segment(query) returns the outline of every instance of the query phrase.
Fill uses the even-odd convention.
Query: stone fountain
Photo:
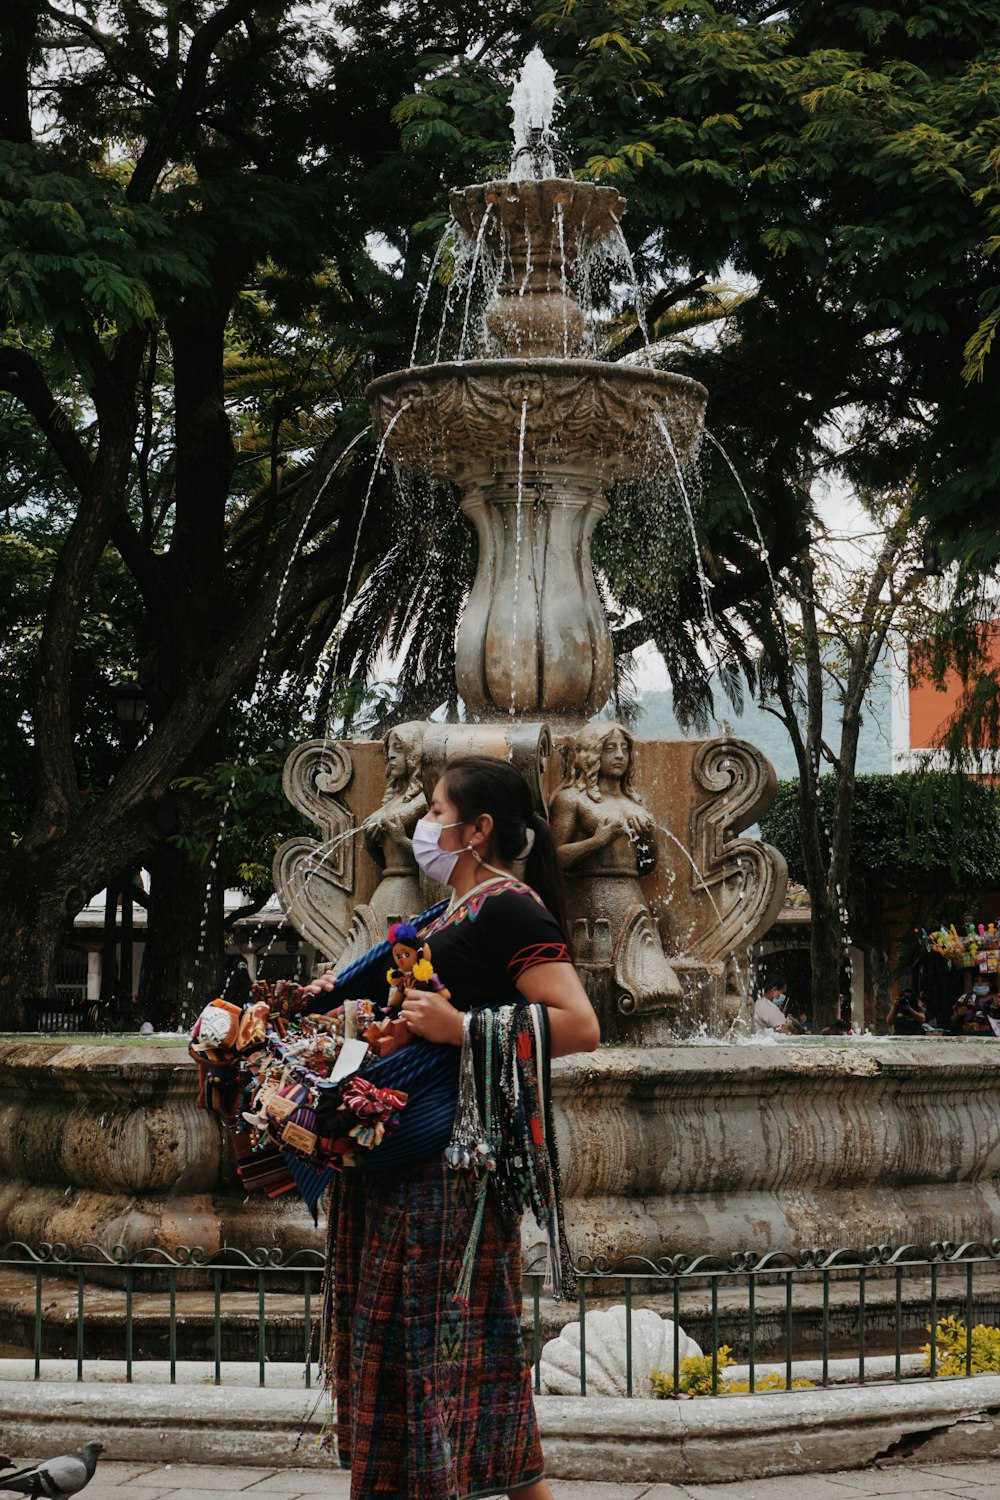
[[[319,827],[321,838],[286,844],[275,860],[276,887],[290,919],[339,967],[383,935],[388,921],[404,917],[437,896],[414,865],[408,838],[445,756],[468,748],[506,756],[525,773],[553,828],[566,873],[574,954],[610,1044],[658,1048],[696,1030],[720,1035],[739,1021],[746,997],[746,949],[776,916],[786,890],[785,868],[776,850],[738,835],[764,811],[773,793],[773,771],[753,746],[729,738],[690,743],[637,742],[620,724],[587,721],[610,699],[614,649],[590,559],[591,539],[620,485],[643,475],[655,429],[679,467],[695,460],[708,392],[694,380],[655,368],[582,358],[587,326],[575,289],[588,263],[619,235],[626,204],[616,189],[558,174],[545,113],[532,119],[533,95],[515,125],[520,144],[509,178],[453,191],[452,218],[474,248],[473,261],[491,260],[497,287],[484,316],[489,357],[412,367],[375,379],[367,389],[375,431],[397,469],[456,486],[479,543],[476,577],[457,632],[456,678],[467,721],[404,725],[378,743],[315,741],[296,747],[285,768],[285,793]],[[606,1228],[600,1232],[601,1250],[625,1248]],[[612,1138],[611,1119],[600,1107],[600,1134]]]
[[[708,392],[698,382],[671,372],[580,357],[587,326],[575,290],[581,269],[619,236],[626,204],[615,188],[555,175],[558,160],[548,141],[552,89],[537,51],[527,65],[514,135],[519,144],[509,178],[453,191],[452,218],[474,248],[473,263],[489,257],[496,270],[496,290],[484,316],[492,356],[409,368],[377,379],[367,388],[375,432],[398,469],[457,486],[478,540],[478,571],[458,629],[455,678],[468,720],[460,726],[413,725],[394,731],[385,747],[390,790],[371,807],[372,746],[317,741],[297,747],[285,770],[286,794],[322,829],[321,841],[296,840],[278,853],[275,885],[292,922],[341,966],[436,892],[426,889],[408,852],[408,838],[445,753],[474,748],[513,757],[530,778],[539,808],[549,810],[568,881],[574,950],[608,1041],[665,1042],[699,1026],[718,1033],[734,1023],[746,995],[745,950],[776,916],[787,883],[781,856],[765,845],[736,837],[771,801],[774,773],[754,747],[728,738],[690,745],[636,744],[622,726],[586,724],[609,701],[614,649],[591,563],[590,544],[619,484],[642,476],[655,430],[679,468],[697,456]],[[364,849],[377,867],[365,875],[347,837],[356,817],[364,826]],[[408,746],[412,764],[407,809],[395,763]]]
[[[506,756],[524,772],[559,844],[567,881],[574,956],[601,1021],[605,1044],[595,1055],[559,1060],[553,1071],[569,1236],[575,1254],[608,1256],[992,1237],[1000,1205],[1000,1123],[992,1106],[1000,1054],[977,1045],[754,1042],[746,1027],[747,947],[774,919],[786,888],[785,867],[774,849],[741,835],[771,803],[774,771],[754,746],[727,737],[685,742],[634,741],[623,727],[591,718],[606,705],[612,678],[612,645],[590,558],[591,539],[622,483],[642,472],[653,428],[679,470],[697,454],[707,396],[699,383],[668,372],[582,357],[587,326],[573,287],[590,259],[617,236],[626,203],[612,187],[574,181],[550,143],[551,75],[535,53],[515,94],[515,155],[508,178],[454,191],[450,207],[477,260],[491,259],[497,287],[485,314],[487,357],[414,367],[383,376],[368,387],[375,430],[398,469],[455,484],[478,539],[478,571],[458,632],[456,673],[467,721],[401,725],[381,743],[311,741],[295,749],[284,771],[287,796],[316,823],[321,837],[288,844],[275,861],[276,886],[292,922],[340,966],[383,934],[386,925],[437,898],[414,864],[408,838],[445,757],[470,749]]]
[[[636,471],[651,422],[667,434],[681,464],[696,449],[706,397],[699,385],[659,371],[580,358],[583,316],[572,290],[574,272],[616,229],[626,205],[613,189],[572,181],[551,149],[530,88],[510,180],[468,188],[452,196],[455,219],[501,272],[488,319],[493,357],[403,370],[370,386],[374,422],[398,466],[455,481],[479,539],[479,573],[460,628],[458,676],[467,722],[399,724],[382,743],[311,741],[295,747],[284,768],[285,792],[319,834],[290,842],[276,856],[275,883],[293,923],[335,963],[382,937],[387,924],[436,898],[415,867],[409,835],[445,757],[470,748],[511,758],[550,817],[566,869],[574,951],[608,1042],[595,1054],[557,1061],[553,1073],[569,1235],[576,1254],[616,1256],[992,1239],[1000,1214],[1000,1046],[975,1040],[727,1041],[746,1004],[746,947],[779,907],[786,877],[775,851],[742,835],[771,800],[772,769],[753,746],[727,738],[680,742],[634,741],[620,726],[590,718],[608,693],[612,650],[589,559],[589,542],[620,481]],[[178,1248],[320,1245],[322,1234],[291,1201],[245,1200],[216,1119],[194,1107],[195,1077],[182,1040],[147,1047],[56,1038],[0,1041],[0,1239]]]

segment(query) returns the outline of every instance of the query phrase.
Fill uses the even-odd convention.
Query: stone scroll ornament
[[[272,872],[278,899],[291,924],[325,957],[339,956],[347,940],[351,923],[354,882],[354,816],[338,796],[351,782],[354,767],[346,744],[318,738],[298,745],[287,758],[283,772],[283,792],[290,803],[320,829],[322,838],[295,837],[282,845],[275,855]]]
[[[679,1003],[681,985],[663,950],[661,939],[640,885],[640,877],[654,868],[657,858],[654,823],[633,786],[633,738],[620,724],[605,722],[585,726],[572,741],[573,766],[550,807],[553,835],[566,878],[567,905],[575,960],[584,973],[607,1040],[615,1038],[618,1016],[664,1009]]]
[[[764,755],[749,742],[721,737],[702,743],[695,756],[691,772],[698,788],[715,794],[698,806],[693,815],[691,844],[695,866],[690,877],[693,892],[705,896],[710,918],[692,940],[691,951],[704,962],[721,961],[735,951],[744,949],[773,924],[782,906],[787,888],[787,865],[778,850],[756,839],[733,837],[754,822],[769,807],[774,795],[774,772]]]

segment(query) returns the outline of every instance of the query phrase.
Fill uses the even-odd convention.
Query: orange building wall
[[[915,750],[934,750],[940,748],[951,720],[962,700],[964,693],[964,682],[956,671],[950,669],[945,675],[942,689],[925,676],[911,677],[909,692],[909,746]],[[985,664],[992,668],[1000,668],[1000,625],[995,624],[984,638]]]

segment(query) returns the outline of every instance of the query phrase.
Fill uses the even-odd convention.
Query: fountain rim
[[[699,395],[706,406],[709,398],[709,390],[694,377],[673,371],[592,359],[536,356],[444,361],[423,365],[413,365],[376,377],[364,387],[364,399],[371,405],[374,398],[385,395],[394,387],[407,380],[441,381],[459,376],[486,377],[509,381],[512,377],[538,375],[560,375],[566,377],[609,376],[627,385],[649,384],[654,388],[682,390],[689,395]]]

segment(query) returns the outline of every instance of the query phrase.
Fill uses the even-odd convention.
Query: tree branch
[[[216,46],[229,33],[252,15],[255,0],[229,0],[195,34],[189,46],[183,79],[171,106],[167,109],[159,125],[145,145],[128,185],[127,196],[130,201],[148,201],[160,175],[169,160],[178,136],[194,118],[204,97],[208,72]]]
[[[82,494],[86,493],[92,478],[92,461],[85,445],[62,409],[48,384],[41,367],[27,350],[3,345],[0,349],[0,386],[21,403],[33,418],[55,452],[75,487]]]

